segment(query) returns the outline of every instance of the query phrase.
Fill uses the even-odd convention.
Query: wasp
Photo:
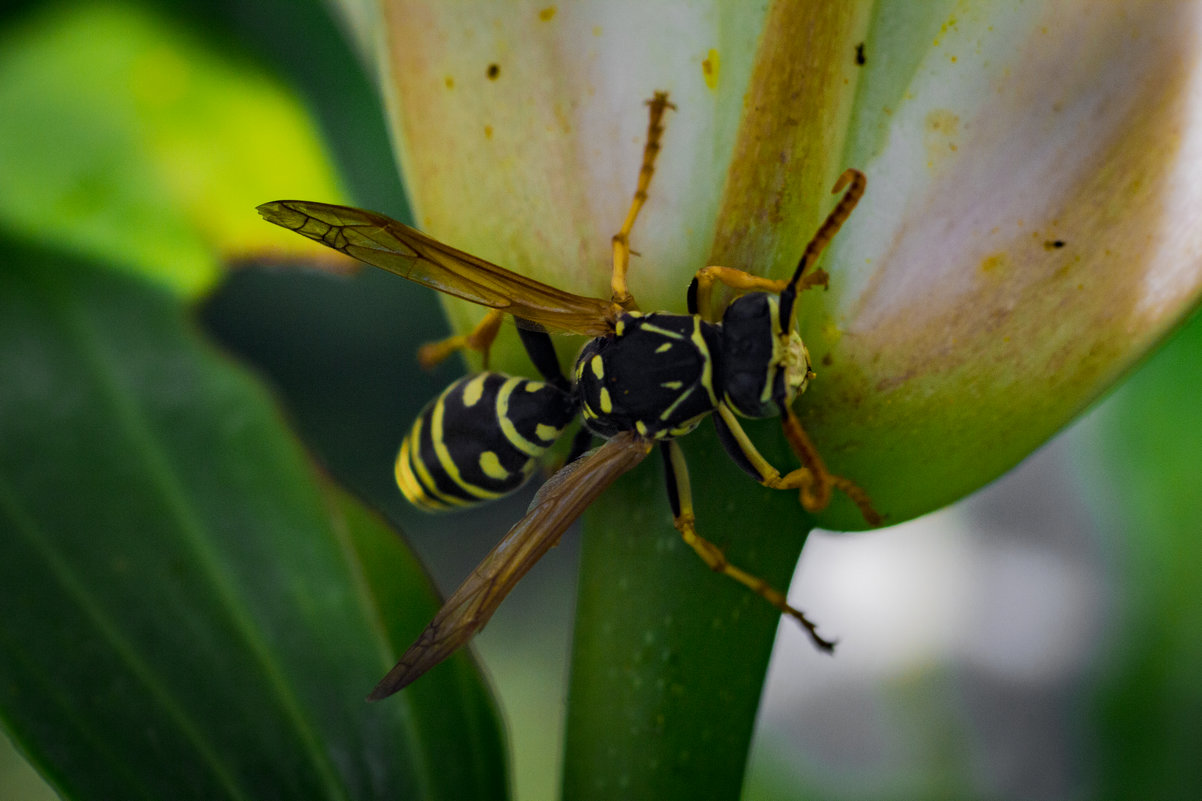
[[[527,511],[444,604],[434,619],[368,697],[376,701],[399,691],[462,646],[483,627],[510,590],[605,489],[659,446],[676,530],[709,567],[740,582],[801,624],[822,651],[834,649],[808,618],[765,581],[729,563],[721,549],[697,533],[686,463],[677,439],[711,418],[724,448],[736,464],[765,487],[797,491],[803,508],[816,512],[827,505],[834,489],[847,494],[872,526],[882,522],[864,489],[829,471],[790,406],[815,375],[794,321],[797,293],[828,282],[827,274],[813,265],[863,195],[867,180],[858,170],[846,170],[832,191],[843,195],[809,243],[789,280],[773,280],[728,267],[708,266],[697,272],[687,291],[687,314],[639,311],[627,283],[633,225],[647,199],[670,99],[659,91],[648,101],[650,120],[634,197],[620,230],[612,238],[611,297],[585,297],[543,284],[458,250],[378,213],[309,201],[275,201],[257,207],[263,218],[368,264],[490,309],[473,332],[422,347],[418,359],[429,365],[464,347],[487,353],[506,314],[511,316],[541,381],[486,371],[460,378],[423,409],[401,445],[394,471],[399,489],[413,504],[432,511],[476,504],[511,493],[526,481],[568,426],[579,417],[583,423],[567,463],[541,486]],[[801,464],[784,475],[760,454],[739,423],[739,417],[760,418],[781,416],[784,435]],[[550,333],[563,332],[589,336],[568,376],[561,371]],[[736,294],[717,320],[709,311],[714,284],[729,286]],[[585,453],[594,435],[605,442]]]

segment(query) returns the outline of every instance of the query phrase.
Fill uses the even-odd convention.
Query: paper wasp
[[[455,382],[421,412],[401,447],[395,468],[398,486],[410,501],[429,510],[469,505],[510,493],[528,479],[546,450],[578,415],[583,421],[581,453],[595,434],[605,444],[571,460],[542,486],[525,514],[445,603],[432,622],[369,696],[379,700],[401,689],[463,645],[483,627],[508,592],[602,492],[658,445],[662,451],[675,528],[710,568],[740,582],[798,621],[822,650],[833,649],[802,612],[790,606],[782,593],[728,562],[720,549],[697,533],[685,460],[676,439],[712,416],[724,448],[739,466],[766,487],[797,490],[803,507],[814,512],[827,506],[833,488],[846,493],[872,525],[881,522],[864,489],[829,472],[790,407],[813,376],[809,355],[794,326],[796,293],[828,282],[826,273],[812,266],[858,202],[867,183],[861,172],[846,170],[832,191],[845,193],[806,248],[790,280],[774,280],[716,265],[699,270],[687,291],[687,314],[639,312],[628,288],[629,235],[647,196],[669,103],[666,92],[649,100],[650,122],[634,199],[613,244],[610,299],[580,296],[537,282],[455,249],[384,216],[359,209],[304,201],[276,201],[257,208],[264,218],[374,266],[491,309],[472,333],[423,348],[422,360],[432,363],[462,347],[488,351],[505,314],[513,316],[526,349],[543,382],[483,371]],[[783,475],[761,456],[738,422],[738,416],[757,418],[781,415],[784,433],[802,466]],[[548,331],[589,335],[569,379],[561,370]],[[716,281],[740,293],[724,310],[721,321],[710,317],[710,295]]]

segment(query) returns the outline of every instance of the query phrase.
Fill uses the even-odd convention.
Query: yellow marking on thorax
[[[701,420],[709,414],[708,412],[697,416],[677,427],[667,430],[667,438],[674,438],[683,436],[691,432],[700,424]]]
[[[695,389],[695,384],[679,394],[675,400],[660,414],[660,421],[667,421],[671,416],[675,409],[689,397]]]
[[[685,338],[680,333],[659,327],[653,324],[648,323],[644,323],[641,327],[642,330],[659,334],[665,337],[676,340],[681,340]]]
[[[638,318],[643,316],[641,312],[635,311],[627,311],[618,317],[615,323],[614,334],[618,337],[624,336],[625,332],[626,318]]]
[[[693,324],[693,330],[690,338],[697,350],[703,357],[703,368],[700,382],[706,389],[711,405],[717,406],[719,402],[713,383],[713,369],[712,358],[701,330],[701,320],[697,315],[692,318]]]

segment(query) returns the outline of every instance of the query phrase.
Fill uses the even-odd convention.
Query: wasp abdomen
[[[529,478],[547,448],[553,444],[577,412],[572,395],[547,383],[490,372],[471,375],[454,382],[421,412],[402,443],[395,467],[396,482],[405,496],[413,503],[430,511],[465,506],[500,497],[517,489]]]

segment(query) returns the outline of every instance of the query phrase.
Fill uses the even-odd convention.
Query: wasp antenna
[[[833,239],[858,203],[866,190],[866,177],[862,172],[850,167],[839,176],[832,190],[834,194],[846,189],[844,195],[827,217],[807,246],[787,287],[781,294],[781,320],[782,330],[791,330],[795,294],[811,284],[806,283],[807,271],[817,260],[828,243]],[[820,280],[813,283],[826,283]]]
[[[845,194],[828,216],[809,243],[801,258],[790,283],[797,290],[807,269],[815,262],[828,243],[834,238],[865,192],[866,178],[863,173],[855,169],[849,168],[842,173],[832,189],[832,195],[846,189]]]

